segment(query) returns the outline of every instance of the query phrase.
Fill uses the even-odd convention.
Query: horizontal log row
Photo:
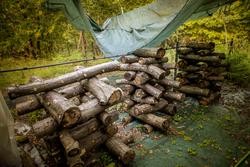
[[[182,86],[178,90],[186,94],[194,97],[198,99],[199,103],[203,105],[207,105],[219,99],[220,95],[221,86],[226,74],[227,67],[223,61],[225,58],[225,53],[218,53],[214,52],[215,44],[213,43],[196,43],[192,42],[185,45],[186,46],[177,50],[179,57],[179,61],[177,65],[179,73],[177,75],[177,81],[179,81]]]

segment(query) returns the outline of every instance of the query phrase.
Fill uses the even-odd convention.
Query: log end
[[[110,97],[108,101],[109,104],[113,104],[121,100],[121,99],[123,95],[123,93],[121,89],[120,88],[116,88],[118,89],[114,91]]]
[[[106,133],[110,136],[111,136],[115,135],[118,131],[118,127],[116,125],[112,124],[110,126],[109,124],[106,128]]]
[[[68,152],[68,156],[71,157],[78,155],[80,153],[80,149],[78,148],[74,148],[72,149]]]
[[[68,128],[66,127],[71,127],[77,123],[81,116],[81,113],[78,107],[73,107],[75,108],[71,108],[70,110],[65,111],[64,118],[62,119],[62,123],[63,127]]]
[[[163,58],[165,56],[165,52],[166,52],[164,48],[159,48],[157,51],[157,56],[161,58]]]
[[[135,156],[135,152],[131,149],[129,150],[125,153],[123,157],[119,157],[119,159],[121,159],[124,164],[128,164],[132,162],[134,160]]]

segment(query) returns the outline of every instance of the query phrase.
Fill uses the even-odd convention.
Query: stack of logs
[[[12,101],[12,105],[19,116],[30,113],[32,111],[45,109],[47,113],[48,117],[36,122],[30,126],[26,124],[19,124],[15,127],[16,131],[17,140],[22,151],[25,155],[29,154],[36,166],[65,166],[65,159],[68,166],[72,167],[89,166],[96,162],[91,157],[94,149],[103,144],[107,147],[107,149],[119,158],[122,162],[126,164],[133,160],[136,154],[121,139],[113,136],[118,130],[117,126],[113,123],[118,119],[118,112],[108,112],[106,109],[118,103],[122,100],[122,91],[120,88],[116,88],[107,83],[107,79],[94,77],[77,82],[45,92],[17,97],[21,94],[9,94],[11,98],[15,98]],[[36,77],[33,77],[30,84],[34,85],[44,81]],[[35,149],[38,154],[33,154]],[[7,91],[11,92],[12,87]],[[78,69],[77,71],[84,70],[82,69]]]
[[[129,71],[124,74],[124,79],[115,80],[116,82],[124,92],[124,101],[125,107],[130,116],[124,118],[124,122],[133,118],[145,123],[144,127],[147,131],[151,131],[152,127],[164,131],[162,132],[167,132],[169,129],[171,118],[176,112],[176,106],[174,102],[183,100],[185,96],[183,93],[173,92],[173,88],[179,88],[180,84],[178,81],[170,80],[165,77],[170,74],[170,70],[176,68],[174,64],[167,63],[169,58],[165,57],[165,49],[145,49],[139,49],[132,54],[134,55],[125,55],[120,58],[121,63],[125,63],[138,68],[145,65],[147,69],[156,75],[152,77],[152,73],[142,72]]]
[[[199,103],[203,105],[207,105],[219,99],[222,82],[226,73],[226,64],[222,63],[222,60],[226,58],[224,53],[214,53],[215,44],[211,42],[209,43],[195,43],[191,42],[182,47],[177,50],[179,57],[178,68],[179,72],[176,77],[176,80],[180,82],[183,86],[178,90],[180,91],[194,97],[198,99]]]

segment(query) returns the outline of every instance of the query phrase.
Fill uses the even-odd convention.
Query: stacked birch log
[[[93,155],[93,150],[101,145],[105,145],[109,151],[115,155],[125,164],[126,164],[134,160],[135,155],[134,151],[127,146],[120,138],[114,137],[114,135],[118,130],[117,126],[113,123],[118,119],[118,112],[108,112],[107,109],[112,106],[118,103],[122,100],[122,90],[107,83],[107,79],[94,77],[77,82],[55,89],[49,91],[36,94],[27,95],[18,97],[12,100],[15,111],[20,116],[42,108],[46,110],[48,117],[37,122],[29,126],[26,124],[19,124],[15,127],[18,141],[23,151],[31,156],[36,163],[39,158],[39,164],[35,164],[38,166],[56,166],[63,163],[62,161],[66,159],[67,165],[71,167],[76,166],[91,166],[92,162],[90,155]],[[34,85],[45,81],[33,76],[30,82]],[[29,148],[35,147],[38,153],[34,155],[26,150],[35,150],[33,149],[26,149]],[[21,133],[22,129],[28,129]]]
[[[223,80],[226,73],[226,64],[222,63],[222,60],[226,58],[224,53],[214,53],[215,44],[211,42],[209,43],[199,43],[191,42],[180,48],[179,47],[177,51],[180,59],[177,66],[178,66],[179,72],[176,80],[180,82],[182,86],[178,91],[185,93],[198,99],[199,103],[203,105],[208,105],[220,98],[220,92]]]
[[[169,128],[170,124],[171,118],[176,112],[176,105],[172,102],[176,101],[180,101],[184,99],[185,94],[172,91],[174,87],[179,88],[180,84],[178,81],[170,80],[165,77],[170,74],[170,70],[176,68],[174,64],[168,64],[168,58],[164,57],[165,53],[165,50],[160,48],[149,49],[143,48],[145,49],[139,49],[134,52],[133,55],[126,55],[121,57],[120,60],[122,63],[139,68],[141,66],[145,66],[151,73],[130,71],[126,72],[123,79],[116,80],[116,82],[124,92],[124,101],[125,107],[130,116],[125,118],[124,117],[124,122],[132,121],[132,117],[145,123],[144,128],[148,132],[152,131],[152,127],[167,132]],[[153,77],[152,71],[154,75]]]

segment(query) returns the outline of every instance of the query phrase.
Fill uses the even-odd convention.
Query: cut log
[[[177,52],[178,54],[185,55],[193,52],[194,50],[192,48],[184,47],[179,47],[181,48],[177,48]]]
[[[205,70],[205,69],[199,66],[196,66],[190,65],[185,68],[179,69],[182,71],[189,72],[193,72]]]
[[[120,63],[116,61],[111,61],[113,62],[109,62],[101,64],[86,68],[73,72],[50,79],[23,85],[12,87],[7,88],[8,93],[11,98],[19,97],[19,96],[31,94],[35,94],[41,92],[52,90],[59,87],[76,82],[80,81],[84,79],[92,77],[102,73],[114,71],[119,70],[120,64]]]
[[[185,60],[179,60],[177,64],[177,67],[180,68],[186,68],[188,66],[188,62]]]
[[[166,70],[176,69],[177,68],[176,64],[172,63],[163,63],[162,66],[163,69]]]
[[[79,83],[81,82],[77,82],[66,86],[65,87],[58,90],[57,92],[63,95],[64,97],[69,98],[79,95],[84,93],[86,91],[82,88],[84,87]]]
[[[134,82],[135,84],[140,85],[141,85],[145,83],[149,80],[150,80],[150,77],[147,73],[143,72],[138,72],[135,77]]]
[[[118,159],[122,161],[124,164],[128,164],[134,160],[135,156],[135,152],[131,149],[125,144],[120,140],[116,138],[111,138],[107,140],[105,144],[108,149],[114,154],[118,157]]]
[[[105,112],[100,113],[98,116],[98,117],[105,126],[107,126],[113,123],[118,120],[119,116],[117,112],[115,112],[109,113],[105,111]]]
[[[157,67],[153,65],[142,65],[138,63],[135,63],[131,64],[120,64],[120,70],[123,71],[138,71],[145,72],[151,75],[156,79],[162,79],[166,76],[166,72],[158,67]]]
[[[81,104],[80,96],[74,96],[76,97],[72,97],[68,99],[69,101],[77,106]]]
[[[142,89],[149,94],[157,98],[158,99],[162,96],[163,92],[160,90],[147,83],[148,84],[138,85],[133,82],[129,81],[128,81],[124,79],[123,79],[116,80],[116,83],[119,84],[129,84],[134,85]]]
[[[92,100],[89,96],[85,95],[81,97],[81,103],[86,103],[91,100]]]
[[[164,57],[160,59],[151,58],[150,56],[150,58],[146,58],[140,57],[138,62],[141,64],[146,65],[152,64],[156,64],[163,63],[164,61],[164,63],[168,62],[168,58],[166,57]]]
[[[83,83],[86,89],[92,93],[93,95],[97,97],[101,105],[110,105],[116,103],[116,102],[121,100],[122,96],[122,93],[121,89],[117,88],[114,87],[105,83],[94,77],[85,82],[87,83]]]
[[[134,118],[129,115],[128,115],[124,117],[123,117],[122,121],[124,125],[126,125],[130,123],[130,121],[131,123],[133,119]]]
[[[177,92],[165,92],[163,96],[167,99],[175,100],[180,101],[184,100],[185,98],[185,94]]]
[[[74,139],[67,130],[62,130],[60,133],[59,138],[60,136],[60,140],[65,150],[67,156],[72,157],[77,155],[80,154],[80,149],[79,142]]]
[[[175,88],[179,88],[180,86],[180,82],[174,80],[170,80],[166,78],[161,80],[160,79],[159,83],[166,86],[171,86]]]
[[[87,153],[88,153],[102,144],[106,141],[108,137],[104,134],[99,131],[97,131],[79,140],[80,145],[82,149],[85,149]]]
[[[79,106],[78,106],[81,112],[81,116],[80,121],[83,122],[84,122],[90,119],[90,118],[97,117],[95,116],[102,112],[106,110],[105,109],[109,106],[104,106],[100,105],[98,100],[96,99],[91,99],[93,100],[86,102],[88,103],[84,103]]]
[[[85,165],[81,158],[85,153],[85,150],[82,150],[80,154],[72,157],[67,157],[67,166],[70,167],[84,167]]]
[[[204,56],[211,55],[211,53],[215,50],[213,49],[209,50],[203,49],[204,50],[199,50],[195,52],[197,54],[201,56]]]
[[[205,62],[221,62],[221,59],[219,57],[215,56],[202,56],[202,57],[198,55],[193,55],[189,54],[191,55],[184,55],[186,56],[180,55],[179,57],[180,59],[191,60]]]
[[[147,93],[141,89],[136,89],[134,94],[133,97],[135,97],[137,99],[141,99],[147,96]]]
[[[215,56],[217,56],[221,59],[226,59],[226,57],[225,53],[213,53],[210,55]]]
[[[187,94],[199,95],[204,96],[208,96],[209,92],[209,90],[207,89],[202,89],[198,87],[188,86],[181,86],[179,89],[179,91]]]
[[[174,116],[176,113],[177,112],[177,108],[175,104],[168,104],[166,107],[161,110],[160,111],[169,115]]]
[[[203,80],[199,80],[198,82],[198,86],[201,88],[207,88],[211,85],[209,81]]]
[[[134,137],[133,133],[128,133],[122,134],[118,133],[114,136],[113,137],[113,138],[117,138],[123,142],[125,144],[129,144],[134,142]]]
[[[124,97],[125,96],[131,95],[135,90],[135,87],[132,85],[127,84],[124,84],[120,85],[121,90],[122,89]]]
[[[189,80],[186,78],[176,78],[176,81],[180,83],[180,85],[183,85],[181,86],[185,85],[190,84]]]
[[[77,123],[81,115],[80,116],[80,111],[78,107],[72,103],[67,99],[61,95],[56,92],[52,91],[51,91],[47,93],[39,96],[39,100],[48,111],[51,115],[58,123],[58,124],[63,126],[64,127],[68,127],[72,126]]]
[[[15,112],[16,110],[17,115],[23,115],[27,113],[31,112],[37,109],[40,109],[42,106],[39,101],[37,97],[35,96],[37,95],[25,95],[27,96],[22,96],[17,98],[12,101],[15,107]]]
[[[142,131],[147,134],[151,133],[153,131],[153,127],[151,125],[145,124],[142,126]]]
[[[118,127],[114,124],[111,124],[105,127],[105,133],[110,137],[115,135],[118,131]]]
[[[38,121],[34,124],[32,126],[33,132],[37,135],[35,136],[41,137],[51,134],[55,131],[56,131],[59,126],[55,120],[51,117],[47,117],[49,118],[46,118],[42,120]]]
[[[69,131],[72,137],[76,140],[78,140],[94,132],[101,126],[99,121],[95,118],[93,118],[86,122],[76,126],[77,127],[75,127],[71,129],[69,129]]]
[[[133,54],[140,57],[148,57],[159,58],[163,58],[165,54],[165,49],[161,48],[139,48],[141,49],[137,49],[136,52],[135,50]]]
[[[206,78],[208,79],[206,80],[213,81],[223,81],[224,80],[224,76],[210,76]]]
[[[156,112],[159,110],[160,110],[168,105],[168,102],[162,98],[161,98],[158,103],[154,105],[146,104],[136,104],[131,110],[131,111],[133,114],[134,115],[139,116],[137,115],[145,114],[149,113]]]
[[[200,43],[194,42],[190,42],[186,44],[186,47],[192,48],[196,50],[213,50],[215,47],[215,43],[211,42],[207,43],[202,42]]]
[[[161,85],[157,83],[156,82],[153,86],[158,89],[162,91],[163,91],[167,90]]]
[[[128,110],[135,105],[135,102],[132,100],[127,98],[127,99],[124,100],[124,104],[125,110]]]
[[[167,131],[169,128],[170,124],[170,120],[168,119],[163,118],[155,115],[153,114],[146,114],[140,115],[138,116],[134,115],[130,112],[131,115],[136,118],[152,126],[162,130],[163,131]]]
[[[131,63],[135,63],[139,61],[139,58],[137,56],[133,55],[124,55],[126,56],[121,56],[120,60],[122,63],[126,63],[130,64]]]
[[[157,104],[158,102],[155,97],[149,96],[150,97],[141,98],[137,98],[134,96],[130,97],[132,98],[132,100],[138,103],[143,103],[150,104],[154,105],[152,104]]]
[[[129,71],[124,73],[124,77],[125,79],[130,81],[134,79],[136,75],[136,72],[132,71]]]

